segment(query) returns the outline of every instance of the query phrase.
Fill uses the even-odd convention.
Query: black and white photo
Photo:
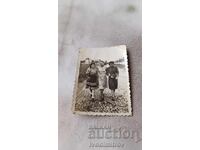
[[[130,96],[128,64],[126,46],[122,45],[120,46],[111,47],[103,48],[98,48],[80,49],[79,54],[79,60],[77,70],[74,90],[73,111],[76,114],[99,115],[132,115]]]

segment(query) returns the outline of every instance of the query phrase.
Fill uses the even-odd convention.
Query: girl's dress
[[[107,68],[106,71],[106,72],[109,77],[109,82],[108,80],[109,85],[109,89],[114,90],[118,88],[118,79],[115,78],[119,75],[119,73],[118,68],[115,66],[111,66]]]
[[[86,72],[87,76],[86,87],[89,87],[93,89],[98,87],[98,69],[96,68],[88,68]]]
[[[106,72],[106,68],[105,67],[101,67],[101,66],[98,68],[99,72],[99,89],[105,89],[107,86],[107,81]]]

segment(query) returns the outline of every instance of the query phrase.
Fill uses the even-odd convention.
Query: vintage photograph
[[[120,46],[102,48],[80,49],[75,82],[74,86],[73,105],[72,109],[75,114],[96,115],[126,115],[128,116],[132,114],[130,95],[129,75],[128,68],[127,52],[125,44]]]
[[[101,149],[107,149],[140,150],[142,149],[142,141],[140,138],[142,134],[142,0],[59,0],[58,37],[58,103],[59,131],[58,138],[59,150],[66,150],[70,149],[77,150],[88,150],[92,148]],[[127,140],[123,138],[119,139],[112,138],[108,139],[91,139],[87,137],[91,130],[99,131],[99,128],[108,127],[112,129],[116,129],[125,127],[134,132],[133,139]],[[124,144],[124,147],[118,147],[102,145],[101,142],[120,144]],[[102,146],[100,147],[92,147],[93,144]]]

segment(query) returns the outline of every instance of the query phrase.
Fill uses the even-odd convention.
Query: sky
[[[81,49],[80,56],[80,60],[84,60],[86,58],[95,59],[93,60],[100,59],[106,61],[106,60],[109,61],[114,61],[119,59],[120,58],[125,57],[126,59],[126,50],[125,46],[116,46],[116,47],[100,48],[95,48],[85,49]]]

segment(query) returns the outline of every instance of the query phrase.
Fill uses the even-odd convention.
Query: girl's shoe
[[[112,100],[115,101],[115,96],[112,96]]]

